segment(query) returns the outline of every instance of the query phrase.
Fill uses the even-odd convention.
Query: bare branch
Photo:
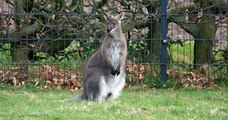
[[[27,27],[23,28],[18,31],[12,32],[13,33],[8,33],[8,35],[4,35],[0,34],[0,36],[2,40],[2,42],[16,42],[20,40],[17,38],[22,38],[35,33],[37,31],[41,29],[42,27],[42,23],[38,20],[36,20],[35,23]],[[7,40],[4,40],[4,38],[7,38]],[[8,39],[11,38],[11,40]]]
[[[192,20],[188,21],[186,18],[186,14],[185,11],[187,10],[189,11],[187,15],[188,15],[189,18],[189,14],[190,15],[196,18],[197,18],[197,9],[195,5],[191,5],[189,6],[185,6],[177,7],[174,9],[170,9],[172,10],[168,11],[168,16],[167,18],[169,22],[173,22],[180,26],[182,28],[187,32],[193,36],[196,37],[198,33],[199,30],[196,22],[194,21],[190,21]]]

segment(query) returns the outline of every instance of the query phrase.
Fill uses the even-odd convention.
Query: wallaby
[[[73,98],[69,101],[76,102],[86,100],[99,102],[103,102],[109,100],[113,100],[117,98],[120,94],[125,84],[125,64],[127,53],[127,44],[123,33],[122,32],[121,24],[121,20],[124,16],[124,13],[121,13],[117,16],[107,15],[107,18],[105,17],[107,21],[106,30],[107,30],[107,34],[104,39],[100,47],[89,59],[84,69],[83,82],[83,93],[75,98]]]

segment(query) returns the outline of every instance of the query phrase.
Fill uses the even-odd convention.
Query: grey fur
[[[125,13],[122,13],[114,17],[114,16],[109,15],[108,18],[106,28],[108,32],[108,33],[105,37],[103,42],[99,49],[90,57],[86,65],[84,70],[83,81],[83,90],[82,94],[77,97],[71,99],[70,101],[75,102],[86,100],[101,102],[103,102],[109,100],[113,100],[117,98],[120,94],[125,84],[125,64],[127,53],[127,44],[121,28],[121,19],[123,18],[124,14]]]

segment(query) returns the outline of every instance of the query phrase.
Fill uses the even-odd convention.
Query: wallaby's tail
[[[82,94],[75,97],[70,99],[69,102],[80,102],[85,100]]]

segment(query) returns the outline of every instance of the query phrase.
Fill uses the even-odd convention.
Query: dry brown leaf
[[[197,75],[193,72],[189,72],[189,75],[194,79],[198,78],[197,77]]]
[[[16,86],[17,86],[17,82],[16,77],[13,77],[13,85]]]

